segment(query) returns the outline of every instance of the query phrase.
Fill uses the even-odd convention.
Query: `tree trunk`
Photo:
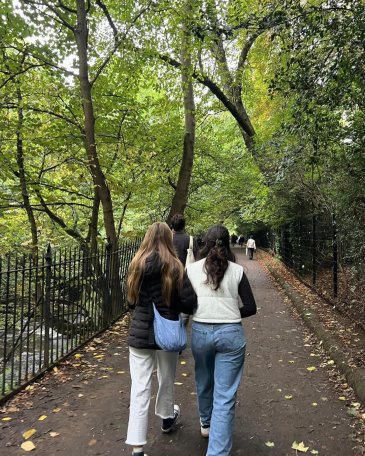
[[[189,0],[187,0],[185,8],[186,20],[183,25],[182,36],[181,59],[181,74],[185,120],[185,127],[183,147],[183,154],[178,179],[169,214],[166,222],[169,223],[173,215],[178,213],[183,214],[187,205],[188,193],[192,172],[194,159],[195,137],[195,106],[192,79],[191,48],[191,34],[189,25],[190,17],[192,13],[192,7]]]
[[[94,191],[94,197],[92,213],[89,225],[88,235],[86,241],[90,248],[91,252],[95,252],[97,248],[98,223],[99,211],[100,202],[99,193],[95,188]]]
[[[84,138],[86,151],[89,163],[88,164],[93,180],[94,185],[97,190],[103,210],[104,223],[106,235],[115,249],[117,242],[117,236],[115,226],[113,208],[110,190],[103,172],[98,158],[95,137],[95,120],[92,95],[92,87],[90,81],[88,70],[88,39],[87,16],[85,0],[77,0],[77,26],[74,31],[77,45],[79,62],[79,76],[80,88],[83,101],[84,123]]]
[[[31,230],[32,240],[32,256],[35,263],[36,264],[38,256],[38,239],[37,226],[30,200],[28,192],[27,183],[24,165],[23,144],[22,134],[23,128],[23,111],[22,102],[23,104],[22,94],[19,81],[17,81],[17,118],[18,116],[16,135],[16,149],[17,151],[16,156],[18,168],[21,191],[24,205],[27,215]]]

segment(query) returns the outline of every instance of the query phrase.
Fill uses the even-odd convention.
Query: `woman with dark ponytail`
[[[193,317],[192,332],[192,350],[195,361],[195,372],[201,435],[210,438],[206,456],[227,456],[231,455],[236,396],[243,370],[246,342],[241,319],[256,314],[256,306],[250,285],[241,265],[235,264],[235,257],[230,248],[230,239],[228,230],[222,225],[214,225],[206,232],[205,245],[199,253],[200,260],[187,266],[188,276],[198,297],[198,307]]]

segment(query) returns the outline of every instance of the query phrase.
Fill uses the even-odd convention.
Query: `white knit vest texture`
[[[211,284],[206,284],[207,277],[204,270],[205,258],[187,266],[187,273],[198,298],[198,304],[197,309],[193,316],[193,321],[204,323],[236,323],[241,322],[241,316],[239,310],[243,305],[238,293],[238,287],[243,275],[243,266],[230,262],[218,290],[215,290]]]

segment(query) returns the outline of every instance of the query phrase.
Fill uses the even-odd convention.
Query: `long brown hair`
[[[138,302],[140,288],[147,258],[154,253],[158,255],[161,267],[162,291],[162,295],[165,302],[169,307],[174,285],[181,289],[184,271],[183,266],[176,254],[173,246],[172,237],[172,233],[168,225],[163,222],[156,222],[149,226],[141,245],[131,262],[129,267],[127,284],[128,290],[128,300],[132,305]]]
[[[229,237],[229,231],[222,225],[214,225],[208,229],[204,239],[205,245],[199,253],[199,258],[206,258],[204,268],[207,275],[207,279],[205,283],[214,285],[214,290],[218,290],[221,282],[228,267],[228,262],[230,261],[235,262],[235,256],[230,248]]]

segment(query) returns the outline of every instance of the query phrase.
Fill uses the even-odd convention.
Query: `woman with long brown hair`
[[[160,350],[155,341],[153,325],[154,316],[153,303],[164,318],[172,320],[178,320],[180,311],[191,315],[196,307],[196,296],[182,265],[175,253],[172,241],[172,232],[166,223],[156,222],[149,227],[140,247],[129,266],[128,277],[128,299],[130,306],[134,309],[128,338],[130,370],[132,383],[131,388],[130,411],[126,443],[133,446],[133,456],[147,456],[144,452],[143,447],[147,442],[148,412],[151,395],[152,372],[156,361],[159,388],[156,400],[155,412],[162,420],[161,430],[164,434],[172,431],[180,415],[180,408],[173,402],[174,383],[178,353]]]
[[[222,225],[215,225],[207,231],[204,248],[199,252],[200,260],[187,266],[187,272],[198,298],[198,307],[193,317],[191,346],[195,362],[195,374],[200,422],[200,432],[203,437],[210,437],[206,456],[229,456],[231,452],[236,396],[243,370],[246,342],[241,319],[256,313],[256,304],[248,281],[242,266],[235,263],[235,257],[230,248],[230,239],[228,230]]]

